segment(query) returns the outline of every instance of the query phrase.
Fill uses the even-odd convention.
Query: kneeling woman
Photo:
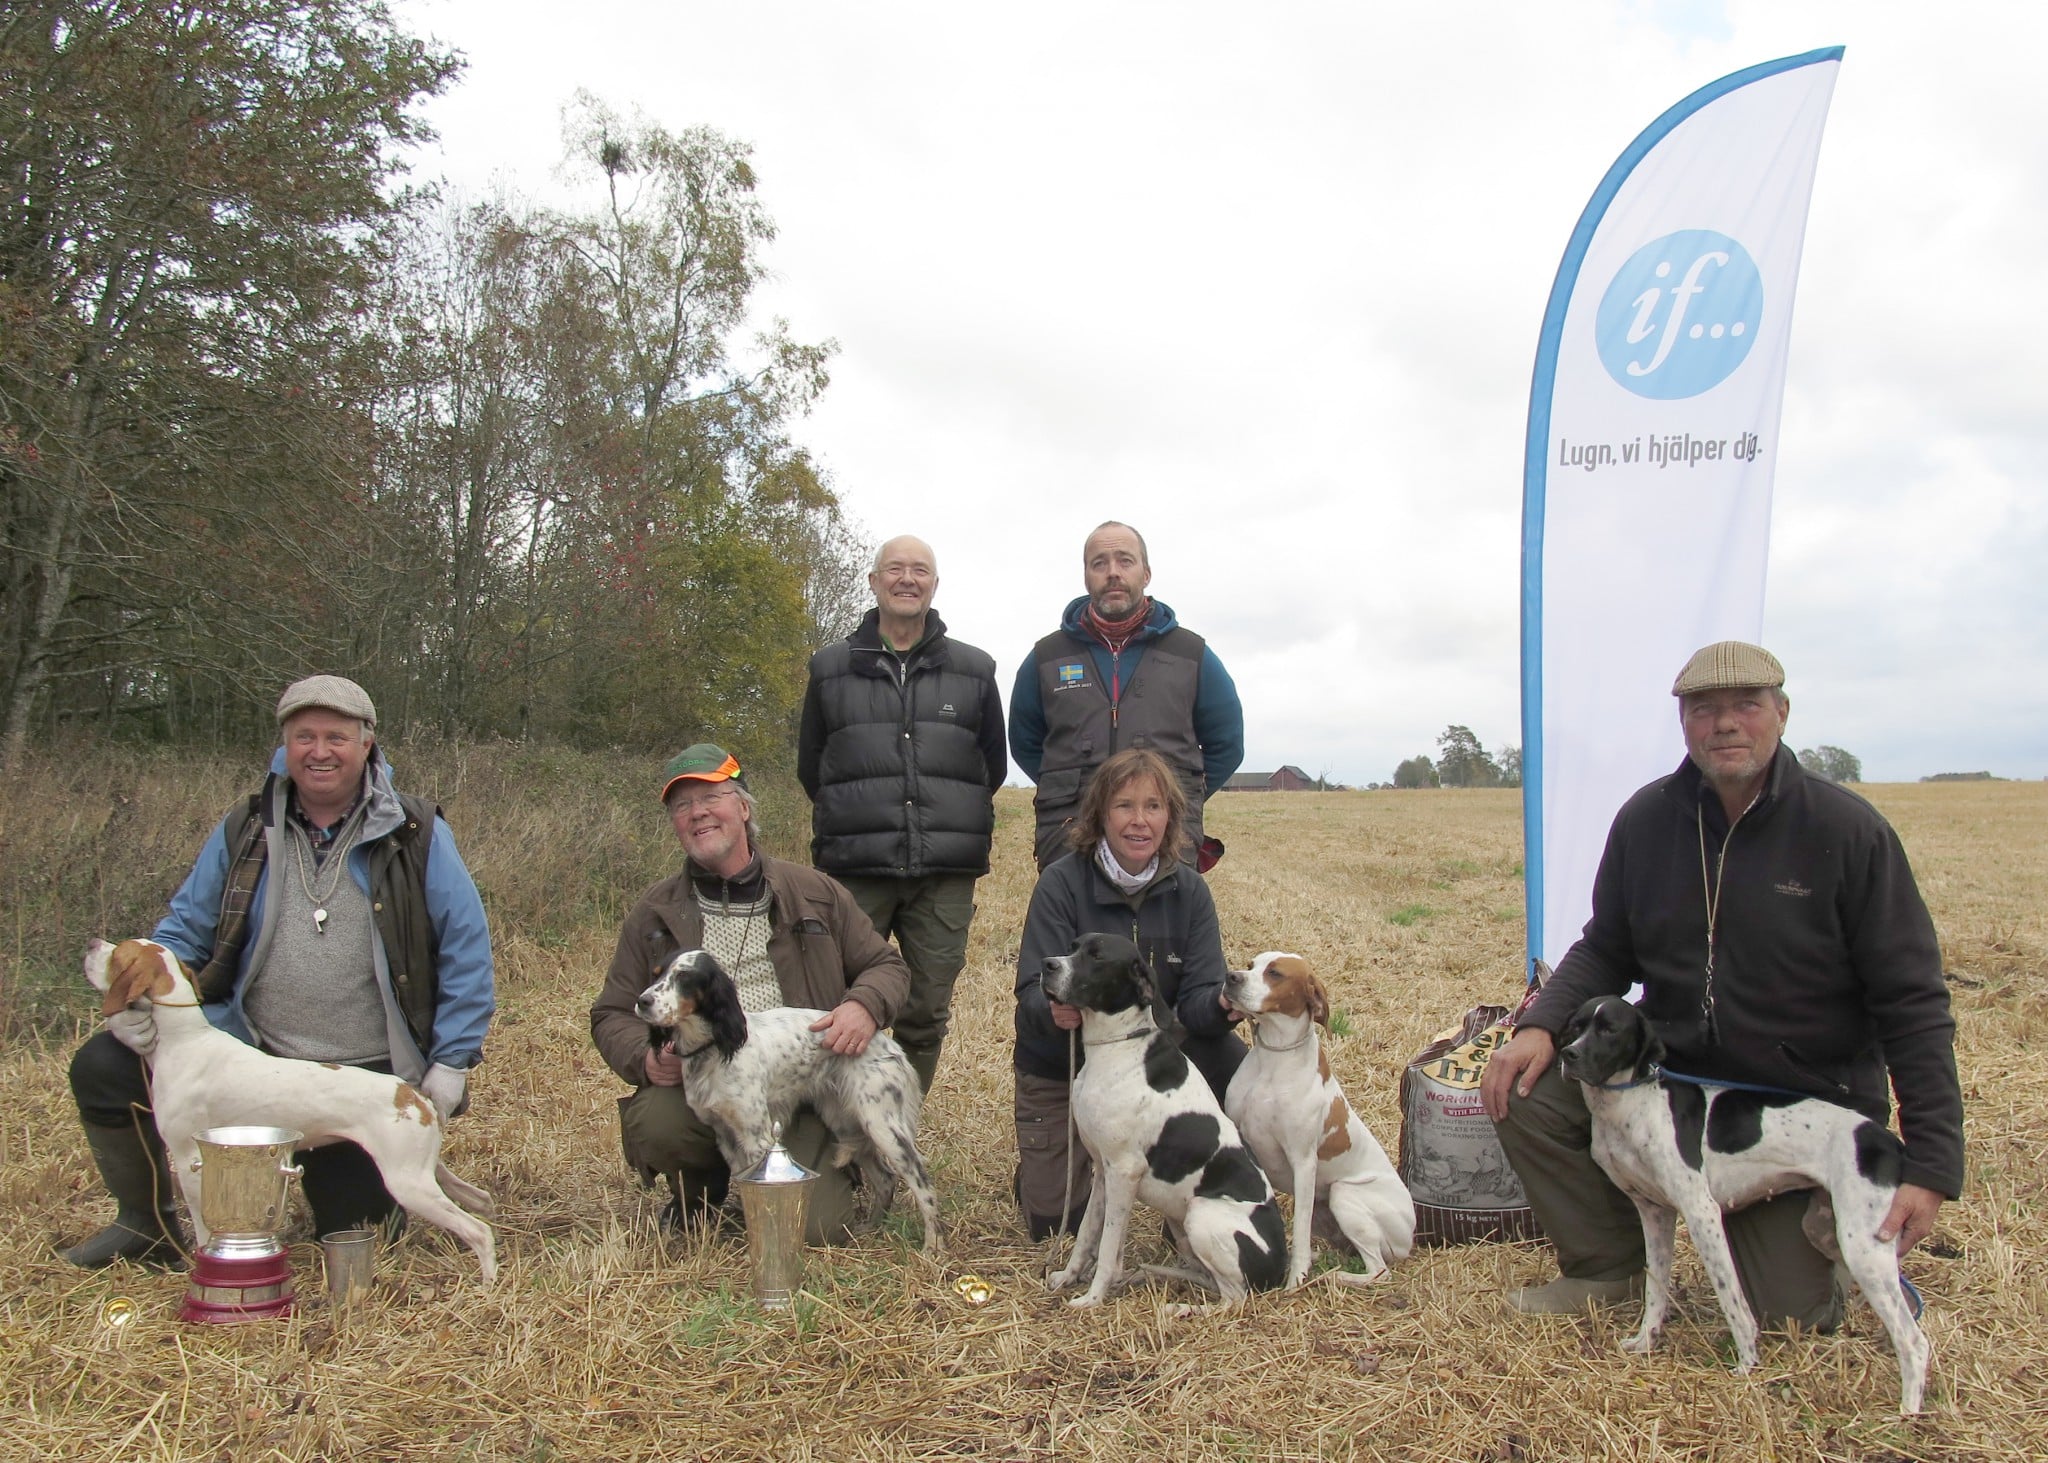
[[[1104,933],[1129,937],[1143,953],[1162,1001],[1176,1015],[1175,1032],[1184,1053],[1220,1098],[1247,1051],[1222,1000],[1226,968],[1214,904],[1205,881],[1185,858],[1186,796],[1168,764],[1154,751],[1134,747],[1111,756],[1093,775],[1074,823],[1072,852],[1047,866],[1034,889],[1021,940],[1017,984],[1014,1108],[1019,1152],[1016,1195],[1033,1239],[1077,1226],[1092,1184],[1086,1151],[1070,1140],[1068,1118],[1070,1032],[1074,1068],[1081,1062],[1079,1009],[1050,1001],[1041,985],[1042,962],[1066,952],[1081,934]]]

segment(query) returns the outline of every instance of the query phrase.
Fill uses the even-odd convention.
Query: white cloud
[[[495,174],[535,193],[551,187],[559,107],[579,85],[674,127],[704,124],[753,144],[764,199],[780,227],[765,304],[803,339],[837,338],[834,384],[803,429],[852,513],[876,532],[917,531],[941,554],[941,608],[957,633],[996,654],[1005,678],[1079,587],[1079,541],[1104,516],[1133,520],[1152,543],[1157,592],[1215,644],[1247,694],[1250,769],[1288,763],[1363,784],[1463,722],[1492,747],[1519,742],[1518,571],[1522,434],[1536,329],[1563,244],[1594,183],[1637,132],[1690,90],[1747,64],[1839,42],[1848,46],[1814,191],[1782,432],[1767,635],[1793,672],[1796,745],[1845,745],[1875,778],[1984,767],[2009,776],[2048,774],[2047,509],[2048,431],[2037,405],[2048,289],[2035,263],[2048,167],[2033,59],[2048,17],[2031,5],[1594,3],[1456,8],[1330,4],[722,5],[589,0],[580,6],[413,0],[401,15],[469,53],[470,73],[432,112],[446,146],[422,165],[479,189]]]

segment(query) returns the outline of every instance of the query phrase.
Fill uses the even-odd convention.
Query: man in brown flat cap
[[[434,802],[397,792],[376,738],[377,713],[368,693],[352,679],[322,673],[287,686],[275,710],[280,742],[263,788],[227,810],[153,934],[186,965],[212,1024],[274,1055],[396,1072],[451,1118],[467,1109],[469,1071],[479,1060],[494,1007],[493,959],[485,908]],[[96,1269],[120,1258],[173,1266],[179,1261],[173,1184],[150,1113],[145,1065],[155,1042],[147,1012],[118,1012],[73,1055],[71,1085],[95,1163],[118,1210],[112,1223],[61,1254],[73,1264]],[[295,1153],[317,1233],[385,1221],[397,1208],[367,1151],[344,1140]]]
[[[1962,1104],[1953,1051],[1954,1031],[1936,933],[1895,832],[1855,793],[1807,773],[1781,741],[1789,710],[1781,663],[1762,647],[1726,640],[1696,651],[1673,684],[1688,755],[1677,771],[1634,793],[1615,819],[1594,881],[1592,919],[1486,1070],[1481,1097],[1559,1259],[1560,1279],[1509,1293],[1509,1306],[1526,1314],[1572,1313],[1639,1294],[1645,1256],[1638,1212],[1591,1158],[1590,1120],[1578,1084],[1559,1077],[1555,1036],[1586,999],[1643,987],[1642,1007],[1667,1047],[1670,1067],[1689,1076],[1784,1089],[1837,1102],[1886,1123],[1895,1092],[1906,1153],[1903,1185],[1879,1233],[1903,1254],[1932,1230],[1941,1203],[1959,1192],[1963,1174]],[[1727,1238],[1745,1291],[1760,1323],[1831,1329],[1842,1317],[1831,1264],[1801,1231],[1811,1191],[1794,1191],[1726,1215]]]

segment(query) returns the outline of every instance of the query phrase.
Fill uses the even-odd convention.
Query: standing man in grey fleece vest
[[[1067,604],[1060,629],[1040,640],[1019,670],[1012,697],[1009,726],[1011,757],[1037,783],[1035,853],[1040,872],[1069,850],[1068,834],[1090,775],[1113,753],[1128,747],[1148,747],[1167,759],[1187,795],[1189,849],[1172,851],[1205,870],[1211,859],[1200,859],[1203,801],[1238,769],[1244,754],[1243,711],[1232,679],[1202,637],[1180,625],[1171,607],[1146,595],[1152,575],[1145,542],[1133,527],[1112,520],[1097,527],[1083,545],[1085,595]]]

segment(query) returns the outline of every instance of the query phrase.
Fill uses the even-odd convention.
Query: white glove
[[[153,1015],[147,1011],[123,1008],[106,1018],[107,1029],[120,1042],[146,1061],[152,1059],[157,1043],[157,1033]]]
[[[437,1063],[431,1065],[417,1086],[422,1093],[432,1102],[444,1122],[456,1116],[466,1107],[467,1070],[451,1068]]]

